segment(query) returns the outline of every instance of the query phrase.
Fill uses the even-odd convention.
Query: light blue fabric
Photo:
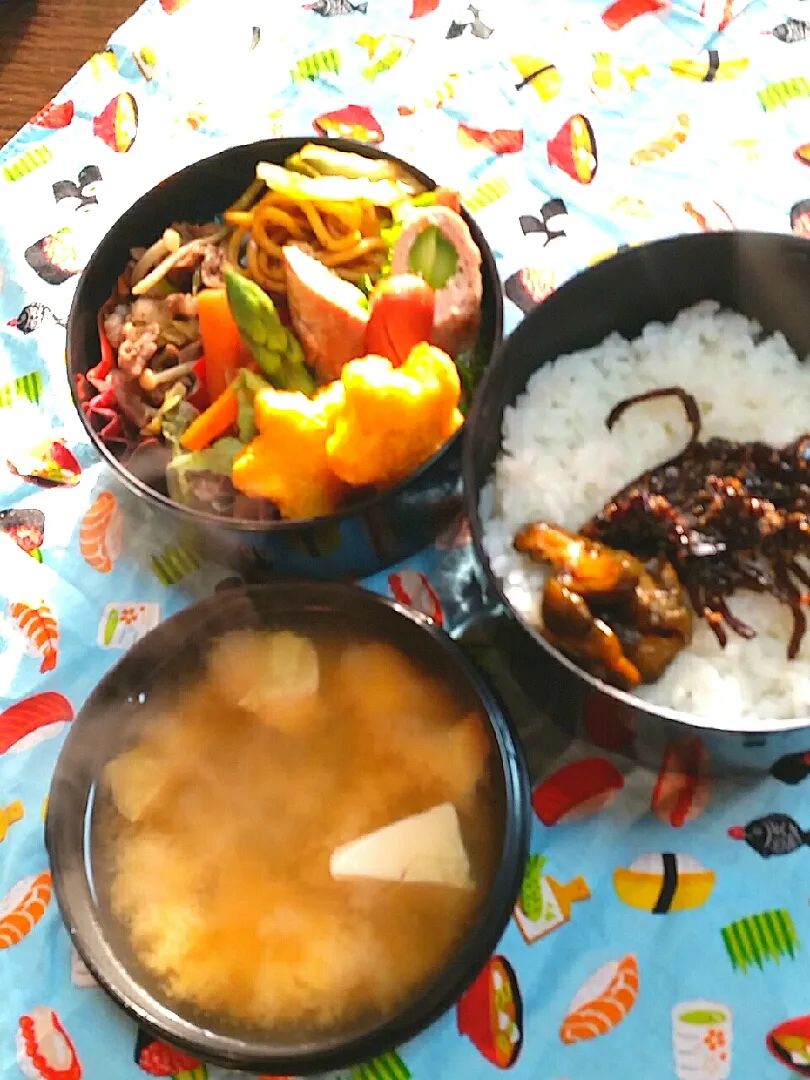
[[[41,812],[65,726],[104,671],[149,625],[212,591],[229,571],[208,564],[131,500],[97,461],[71,408],[64,368],[64,325],[69,305],[76,272],[110,224],[139,194],[186,163],[239,141],[312,132],[315,117],[351,105],[369,108],[384,134],[383,146],[462,192],[496,253],[507,291],[506,330],[513,329],[534,298],[619,246],[702,228],[792,229],[808,231],[797,205],[810,196],[809,155],[798,150],[810,137],[810,71],[803,2],[685,0],[611,30],[598,0],[503,0],[474,12],[461,0],[415,1],[417,18],[406,0],[317,0],[313,3],[189,0],[180,6],[148,0],[58,95],[51,112],[23,129],[0,154],[0,508],[41,510],[46,526],[39,562],[4,536],[0,562],[0,1080],[19,1076],[138,1080],[134,1028],[95,987],[78,987],[71,975],[71,949],[54,904],[49,900]],[[532,848],[548,860],[540,872],[563,886],[582,875],[591,898],[575,902],[568,923],[529,946],[513,921],[498,948],[514,970],[523,1006],[523,1046],[509,1069],[517,1080],[711,1080],[775,1080],[789,1069],[768,1053],[765,1036],[776,1025],[810,1011],[808,853],[804,847],[768,862],[726,831],[778,810],[810,828],[809,788],[766,779],[740,790],[729,783],[686,792],[685,808],[704,814],[674,828],[680,804],[650,813],[656,775],[583,745],[570,748],[565,759],[600,758],[551,784],[564,803],[600,776],[615,796],[609,806],[579,822],[551,824],[554,793],[541,787]],[[486,1057],[488,1016],[479,1006],[460,1035],[455,1011],[388,1060],[355,1075],[423,1080],[479,1080],[498,1070]],[[466,613],[456,571],[466,560],[463,534],[366,583],[375,590],[398,593],[436,615],[436,598],[450,626]],[[664,851],[691,857],[706,869],[681,861],[681,883],[698,880],[695,908],[653,915],[640,878],[620,872],[649,854],[657,893]],[[10,469],[34,443],[62,438],[82,468],[77,485],[44,490],[18,479]],[[588,1039],[567,1015],[606,991],[615,975],[614,996],[625,1014],[607,1033]],[[678,1072],[673,1049],[672,1009],[702,999],[732,1019],[675,1024]],[[116,141],[111,101],[129,93],[138,107],[135,142]],[[736,920],[772,911],[783,914],[741,925],[736,969],[721,932]],[[571,155],[571,130],[587,130],[596,142],[580,156],[580,181]],[[51,1009],[71,1041],[63,1073],[50,1070],[59,1036]],[[325,50],[332,70],[300,79],[306,59]],[[34,1062],[24,1039],[33,1017],[37,1034],[51,1030]],[[55,200],[56,182],[73,181],[74,197]],[[38,694],[28,709],[2,712]],[[521,79],[545,68],[520,90]]]

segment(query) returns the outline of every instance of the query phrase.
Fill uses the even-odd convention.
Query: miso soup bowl
[[[528,850],[531,816],[529,775],[510,721],[488,685],[458,645],[428,619],[385,598],[346,584],[289,583],[242,587],[216,595],[168,619],[137,643],[96,687],[72,725],[60,755],[51,785],[45,831],[54,888],[61,914],[77,952],[101,987],[144,1031],[208,1063],[258,1074],[302,1074],[341,1069],[372,1059],[415,1036],[448,1010],[483,970],[506,927],[521,885]],[[105,903],[98,866],[94,866],[94,805],[103,768],[125,745],[147,714],[153,691],[178,684],[176,672],[193,673],[201,664],[213,640],[230,630],[292,624],[301,619],[323,620],[326,627],[341,626],[393,644],[459,682],[479,704],[492,733],[494,779],[503,792],[503,830],[500,857],[478,917],[452,957],[424,989],[383,1020],[348,1033],[296,1042],[281,1042],[270,1033],[213,1023],[174,1003],[145,972],[141,970],[121,928]]]

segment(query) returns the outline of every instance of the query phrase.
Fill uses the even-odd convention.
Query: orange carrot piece
[[[225,288],[208,288],[199,292],[197,302],[200,334],[207,363],[207,381],[211,400],[215,401],[227,388],[243,363],[243,347],[238,328],[230,309]]]
[[[194,420],[182,435],[180,439],[181,446],[188,451],[200,451],[225,434],[231,426],[238,421],[238,402],[233,386],[228,386],[225,391],[216,398],[209,407]]]

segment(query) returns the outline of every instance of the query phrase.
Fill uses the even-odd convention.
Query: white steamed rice
[[[742,316],[724,311],[714,302],[705,302],[681,313],[671,325],[651,324],[632,343],[614,335],[595,348],[565,356],[535,372],[517,403],[505,411],[502,433],[503,449],[481,497],[484,543],[493,569],[514,606],[538,626],[545,568],[513,550],[513,536],[529,521],[546,520],[576,531],[628,482],[679,451],[690,436],[682,405],[673,398],[641,404],[629,410],[609,433],[604,420],[613,406],[622,399],[660,386],[679,385],[698,399],[703,423],[701,439],[719,436],[741,441],[762,440],[779,447],[810,430],[810,364],[802,364],[780,333],[760,341],[760,327]],[[770,597],[741,591],[731,598],[729,608],[758,632],[749,642],[729,631],[727,648],[721,649],[705,620],[694,618],[694,639],[656,683],[639,687],[637,695],[651,702],[707,718],[753,727],[758,719],[785,719],[810,716],[810,629],[797,657],[789,662],[785,654],[792,626],[790,610]]]

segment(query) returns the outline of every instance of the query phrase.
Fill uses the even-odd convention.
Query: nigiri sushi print
[[[667,852],[643,855],[635,859],[629,867],[617,869],[613,876],[615,890],[619,899],[629,906],[659,915],[697,908],[707,902],[714,888],[715,874],[691,856]]]
[[[532,805],[540,821],[547,827],[576,820],[597,812],[607,807],[624,785],[624,777],[617,767],[605,758],[589,757],[566,765],[557,770],[536,788],[532,796]]]
[[[59,632],[58,623],[50,607],[44,603],[33,605],[23,602],[13,602],[9,608],[10,616],[18,628],[42,657],[40,672],[44,674],[54,669],[58,660],[58,646]]]
[[[424,615],[440,625],[444,622],[441,603],[435,591],[424,573],[410,569],[405,569],[397,573],[389,575],[388,581],[392,596],[399,603],[410,607]]]
[[[74,1044],[54,1010],[45,1006],[37,1006],[19,1020],[16,1044],[18,1066],[27,1080],[81,1080],[82,1069]]]
[[[20,752],[57,735],[74,717],[73,707],[68,699],[60,693],[51,691],[33,695],[11,706],[0,714],[0,755],[6,752]]]
[[[694,738],[683,743],[671,745],[666,749],[657,781],[651,799],[651,809],[658,819],[676,828],[680,828],[703,812],[709,800],[709,782],[707,776],[707,755],[701,738]]]
[[[82,518],[79,535],[79,545],[82,556],[89,565],[100,573],[110,573],[121,552],[123,541],[123,517],[115,497],[110,491],[104,490]]]
[[[564,1044],[572,1044],[607,1034],[624,1019],[636,1003],[639,989],[639,972],[636,957],[631,953],[618,960],[608,961],[596,970],[582,985],[572,1000],[560,1030],[560,1038]]]
[[[5,950],[20,943],[31,931],[43,916],[51,900],[52,890],[51,875],[47,870],[38,875],[26,877],[17,883],[4,897],[0,898],[0,950]]]

